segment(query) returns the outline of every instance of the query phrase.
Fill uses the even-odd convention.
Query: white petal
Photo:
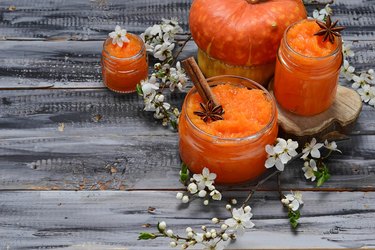
[[[315,158],[320,158],[321,155],[319,149],[318,149],[314,147],[311,151],[311,156]]]
[[[202,175],[205,177],[208,177],[210,173],[208,168],[205,167],[202,171]]]
[[[274,155],[275,154],[274,149],[271,145],[266,145],[265,150],[269,155]]]
[[[289,162],[291,158],[291,156],[290,156],[286,153],[282,153],[279,157],[279,158],[283,164],[285,164]]]
[[[285,166],[284,165],[281,161],[282,160],[278,159],[276,160],[276,164],[275,164],[277,169],[280,171],[283,171]]]
[[[237,221],[232,218],[228,219],[227,218],[224,222],[225,224],[232,228],[233,227],[237,225]]]
[[[275,165],[276,161],[274,157],[271,157],[267,159],[265,163],[265,167],[267,168],[271,168]]]
[[[253,228],[255,225],[253,222],[249,221],[243,221],[242,224],[244,227],[250,229],[248,228]]]

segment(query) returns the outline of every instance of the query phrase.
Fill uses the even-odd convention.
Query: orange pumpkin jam
[[[343,58],[341,50],[342,44],[341,38],[336,37],[333,45],[329,40],[323,41],[323,36],[316,36],[313,34],[321,29],[314,20],[302,20],[287,29],[281,42],[278,54],[276,65],[274,83],[274,93],[278,103],[285,109],[296,114],[304,116],[310,116],[318,114],[328,109],[335,99],[339,74]]]
[[[125,93],[134,92],[136,89],[136,85],[142,80],[146,79],[148,75],[148,66],[146,50],[143,42],[137,35],[127,33],[127,37],[130,41],[121,47],[116,44],[112,44],[112,39],[110,38],[106,40],[103,46],[102,59],[102,72],[104,84],[110,89],[116,92]]]
[[[332,53],[337,47],[337,42],[333,44],[327,40],[323,43],[323,36],[315,36],[314,34],[321,29],[315,21],[304,20],[299,22],[290,28],[287,34],[287,41],[290,47],[296,52],[305,56],[312,57],[323,57],[328,55]]]
[[[213,122],[206,123],[198,116],[193,113],[201,109],[200,105],[203,101],[199,94],[195,93],[191,95],[190,100],[187,104],[187,112],[189,117],[193,124],[206,133],[223,138],[239,138],[248,136],[259,131],[267,125],[272,115],[272,105],[265,95],[263,90],[257,89],[250,90],[246,88],[240,88],[236,86],[228,84],[223,84],[212,88],[213,93],[217,97],[225,112],[223,116],[224,119]]]
[[[193,111],[200,111],[202,99],[193,88],[185,99],[179,123],[180,146],[180,155],[182,159],[193,173],[200,173],[205,166],[217,175],[216,183],[224,184],[241,183],[255,178],[262,174],[266,169],[264,165],[267,155],[264,148],[268,144],[273,144],[277,136],[277,115],[274,101],[267,91],[253,81],[243,78],[231,76],[220,76],[209,79],[211,86],[215,85],[212,90],[225,112],[223,116],[224,120],[206,123],[198,116]],[[251,90],[242,86],[251,86]]]

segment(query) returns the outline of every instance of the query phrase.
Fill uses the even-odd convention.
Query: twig
[[[277,174],[278,174],[282,173],[280,171],[276,171],[272,173],[263,179],[259,181],[255,187],[250,191],[247,197],[243,203],[242,208],[244,208],[250,200],[255,192],[256,192],[258,188],[262,185],[268,180]]]
[[[183,43],[179,49],[175,54],[173,57],[173,62],[172,60],[171,65],[174,65],[176,63],[179,56],[182,52],[186,45],[190,40],[192,37],[192,36],[190,33],[186,39],[185,39]]]

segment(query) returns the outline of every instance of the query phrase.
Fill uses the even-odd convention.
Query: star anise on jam
[[[325,23],[318,20],[316,20],[316,22],[319,26],[322,29],[317,32],[313,35],[323,36],[323,42],[324,42],[328,39],[333,45],[335,38],[334,36],[341,37],[341,34],[338,32],[340,32],[346,28],[341,26],[336,26],[338,22],[338,20],[336,20],[332,25],[332,22],[330,16],[328,15]]]
[[[203,121],[207,123],[210,119],[212,121],[223,120],[223,117],[224,111],[221,105],[215,105],[213,101],[211,100],[209,100],[206,104],[200,103],[200,105],[202,109],[202,111],[195,111],[194,114],[200,116]]]

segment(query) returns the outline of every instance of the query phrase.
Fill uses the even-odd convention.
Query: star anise
[[[194,114],[200,116],[203,121],[207,123],[210,119],[212,121],[223,120],[222,114],[223,116],[224,112],[224,111],[221,105],[214,105],[214,102],[211,100],[209,100],[206,104],[200,103],[200,105],[202,109],[202,111],[195,111]]]
[[[332,44],[333,44],[335,39],[334,36],[341,37],[341,35],[342,34],[338,33],[345,29],[345,27],[339,26],[336,27],[338,20],[336,20],[332,25],[332,22],[330,16],[328,15],[325,23],[318,20],[316,20],[316,22],[319,26],[322,29],[313,35],[324,36],[323,41],[324,43],[327,39],[327,37]]]

